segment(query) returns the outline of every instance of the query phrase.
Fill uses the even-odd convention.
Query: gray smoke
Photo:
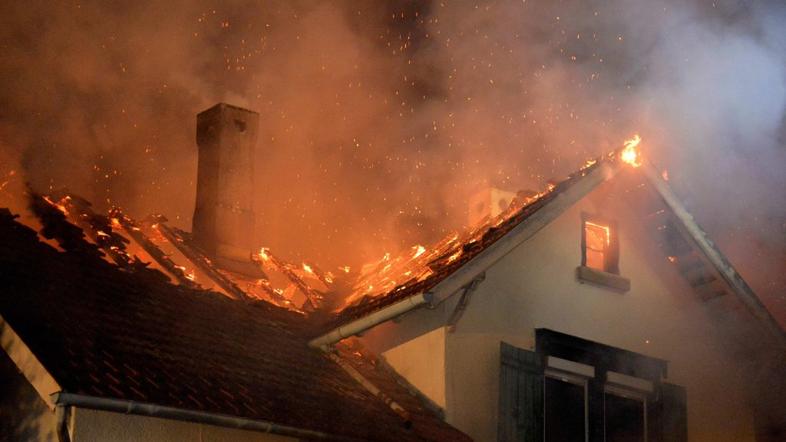
[[[289,259],[308,258],[324,266],[359,263],[401,246],[427,241],[464,223],[467,196],[488,185],[512,189],[537,188],[576,169],[586,159],[612,149],[634,133],[642,134],[646,154],[668,173],[678,193],[775,310],[786,309],[783,263],[786,258],[786,186],[784,136],[786,9],[779,3],[714,2],[658,0],[568,1],[519,0],[479,2],[342,1],[200,2],[5,2],[0,8],[0,185],[14,169],[17,173],[0,192],[0,204],[21,208],[15,199],[25,179],[39,190],[64,186],[93,200],[100,209],[117,203],[136,217],[162,211],[178,226],[190,228],[196,170],[195,114],[221,100],[260,111],[262,124],[257,164],[260,235],[268,246]]]

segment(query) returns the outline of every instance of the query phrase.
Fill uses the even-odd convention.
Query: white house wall
[[[534,349],[534,329],[546,328],[670,361],[668,381],[687,387],[689,435],[690,441],[753,441],[753,419],[742,392],[741,370],[729,355],[730,350],[708,318],[709,310],[680,278],[652,241],[640,230],[640,220],[629,210],[611,207],[604,197],[612,185],[606,184],[568,210],[552,223],[493,266],[474,294],[455,332],[447,335],[446,393],[448,421],[479,441],[496,441],[500,354],[500,340],[527,349]],[[620,264],[621,275],[631,280],[631,290],[624,294],[578,282],[574,274],[581,259],[581,211],[601,215],[619,222]]]

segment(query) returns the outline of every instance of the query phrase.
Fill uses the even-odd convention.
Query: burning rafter
[[[261,248],[257,256],[253,258],[264,271],[264,266],[270,266],[284,275],[300,290],[306,298],[306,301],[310,310],[317,310],[322,302],[324,295],[312,288],[299,276],[294,272],[295,266],[291,264],[284,262],[271,254],[269,249]],[[310,272],[304,269],[304,270],[314,275],[313,267]]]
[[[109,214],[112,224],[122,227],[129,236],[133,239],[160,265],[169,273],[174,276],[177,281],[187,287],[192,288],[200,287],[184,272],[183,268],[177,265],[154,243],[147,237],[137,223],[132,219],[123,213],[120,209],[115,207],[110,210]]]
[[[169,227],[165,223],[166,219],[159,215],[154,217],[157,222],[153,224],[153,228],[157,230],[195,265],[231,297],[242,300],[250,300],[248,294],[237,286],[234,282],[217,271],[213,266],[209,258],[196,248],[191,246],[186,240],[182,231],[178,229]]]
[[[90,203],[79,196],[71,195],[59,197],[51,195],[52,199],[57,200],[57,205],[63,208],[83,231],[89,236],[91,240],[103,250],[112,261],[122,268],[133,270],[138,270],[146,268],[148,264],[141,261],[138,257],[129,255],[126,249],[129,240],[114,231],[109,218],[105,216],[97,214],[93,211]]]

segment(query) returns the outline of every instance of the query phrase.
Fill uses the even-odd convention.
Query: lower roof
[[[319,351],[308,347],[309,325],[303,316],[262,302],[239,302],[213,292],[172,285],[157,272],[126,272],[102,259],[92,245],[79,239],[79,231],[64,221],[50,224],[49,236],[67,235],[62,252],[39,240],[36,232],[17,222],[7,209],[0,209],[0,316],[15,331],[65,392],[95,397],[119,399],[259,420],[345,437],[377,441],[468,440],[466,436],[441,421],[436,413],[422,407],[412,411],[419,418],[407,421],[349,376],[342,368]]]

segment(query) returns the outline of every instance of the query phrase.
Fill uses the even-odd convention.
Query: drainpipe
[[[320,348],[324,350],[328,350],[330,346],[343,339],[349,337],[356,335],[377,325],[419,307],[432,302],[433,296],[431,293],[419,293],[389,306],[357,320],[341,326],[325,334],[310,341],[309,346],[315,348]]]
[[[67,429],[66,409],[74,406],[97,410],[191,422],[252,431],[275,434],[308,440],[331,440],[353,442],[358,442],[362,439],[333,435],[317,431],[282,425],[267,421],[243,418],[228,415],[205,412],[111,398],[102,398],[71,393],[59,392],[52,395],[58,411],[62,408],[63,412],[58,413],[58,435],[62,434],[61,428]],[[60,439],[60,442],[70,442],[69,439]]]
[[[68,426],[71,411],[71,407],[67,405],[61,404],[57,404],[55,408],[56,426],[56,434],[59,442],[71,442]]]

